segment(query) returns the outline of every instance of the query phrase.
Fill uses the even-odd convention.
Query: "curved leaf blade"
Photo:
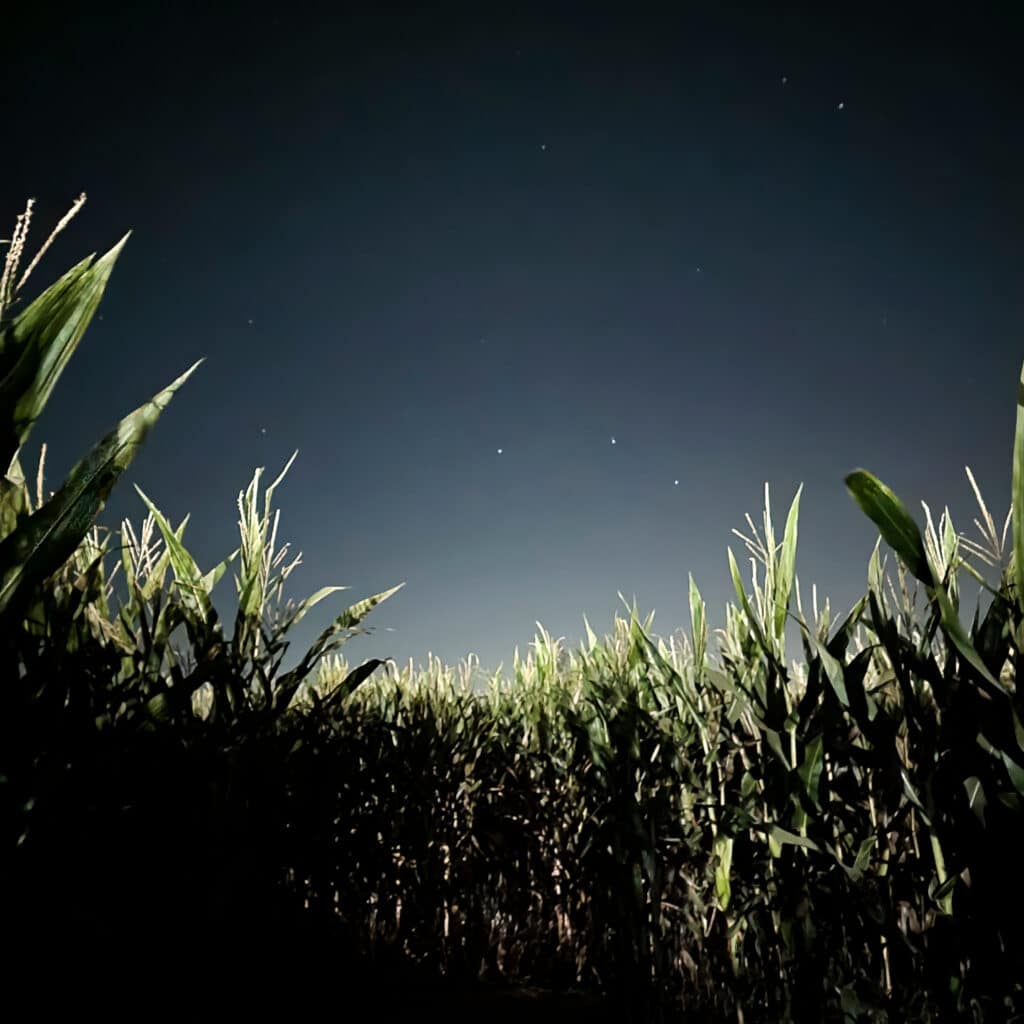
[[[131,232],[91,266],[92,256],[81,262],[45,291],[4,330],[0,348],[6,370],[0,383],[0,464],[6,467],[29,435],[62,372],[76,349],[100,302],[117,259]]]
[[[929,586],[935,583],[929,567],[920,530],[901,501],[883,482],[866,470],[858,469],[845,477],[845,485],[856,502],[865,513],[878,527],[884,539],[895,551],[917,579]]]
[[[0,542],[0,616],[13,610],[29,597],[33,588],[58,570],[74,552],[95,521],[118,478],[134,458],[145,438],[176,392],[200,364],[200,360],[167,387],[126,417],[73,468],[59,492]]]

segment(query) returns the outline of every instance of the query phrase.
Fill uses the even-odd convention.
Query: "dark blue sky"
[[[110,501],[101,523],[144,518],[137,482],[175,523],[191,511],[186,540],[205,570],[237,545],[235,498],[260,464],[271,480],[297,447],[300,455],[278,491],[282,537],[305,555],[285,594],[299,600],[324,584],[349,584],[352,601],[404,580],[407,588],[368,618],[376,635],[353,642],[348,656],[457,660],[473,650],[491,669],[533,640],[536,621],[576,646],[586,614],[598,634],[610,631],[622,590],[665,636],[687,622],[687,572],[692,570],[717,628],[733,595],[725,549],[731,545],[749,581],[744,514],[759,520],[767,480],[779,530],[798,484],[804,482],[797,566],[807,609],[812,581],[840,615],[862,594],[876,530],[847,495],[842,476],[859,465],[882,477],[923,524],[922,499],[973,538],[976,507],[963,467],[970,464],[1000,529],[1008,507],[1015,393],[1023,349],[1019,18],[1004,4],[951,14],[925,5],[801,18],[774,5],[627,6],[616,15],[558,3],[506,13],[441,5],[366,15],[295,3],[268,14],[251,5],[112,6],[61,17],[53,7],[6,18],[1,87],[3,235],[31,195],[38,199],[30,253],[82,189],[90,200],[33,277],[38,290],[91,250],[104,251],[133,228],[101,309],[29,442],[27,464],[49,442],[49,488],[114,423],[203,355],[208,359],[170,407]],[[293,657],[344,606],[323,604],[296,633]],[[225,576],[218,605],[233,616],[233,583]],[[979,588],[964,580],[968,619]]]

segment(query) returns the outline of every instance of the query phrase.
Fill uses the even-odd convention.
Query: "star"
[[[247,321],[249,326],[252,326],[254,322],[252,319],[250,319]]]
[[[844,110],[845,106],[845,102],[839,102],[836,109],[840,111]]]
[[[268,430],[264,427],[262,428],[261,429],[261,433],[262,435],[266,435],[267,431]]]
[[[788,83],[788,77],[786,76],[782,76],[781,81],[782,84],[784,85]]]
[[[611,437],[611,443],[612,445],[616,445],[616,439],[615,437]]]
[[[497,448],[497,454],[501,455],[503,452],[503,448]]]
[[[674,485],[677,486],[678,486],[680,482],[677,478],[675,481],[674,479]]]
[[[547,144],[541,144],[541,147],[540,147],[542,151],[546,151],[547,147]]]

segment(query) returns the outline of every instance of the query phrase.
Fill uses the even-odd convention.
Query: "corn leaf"
[[[96,519],[118,478],[135,456],[148,433],[179,388],[198,367],[200,360],[167,387],[120,422],[116,428],[96,445],[92,452],[72,469],[64,485],[43,507],[21,522],[17,529],[0,543],[0,615],[7,613],[28,599],[33,588],[60,568],[74,552]]]
[[[934,582],[927,560],[923,542],[919,529],[901,501],[888,487],[869,472],[858,469],[845,477],[846,487],[862,510],[878,527],[883,537],[914,575],[928,586],[933,586]]]
[[[774,596],[775,603],[774,614],[774,633],[780,644],[784,633],[786,620],[795,572],[795,564],[798,533],[799,503],[803,485],[801,483],[792,502],[787,518],[781,554],[776,574]]]
[[[49,398],[55,384],[76,349],[98,306],[116,261],[129,236],[128,233],[91,267],[92,256],[82,261],[46,290],[3,330],[0,340],[0,363],[5,367],[0,385],[0,465],[7,466],[25,440]]]

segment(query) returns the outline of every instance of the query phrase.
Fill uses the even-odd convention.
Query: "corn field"
[[[688,631],[663,641],[633,605],[608,634],[569,652],[541,628],[527,657],[480,687],[472,657],[458,667],[397,668],[387,657],[351,667],[338,652],[397,586],[346,607],[290,672],[281,670],[290,628],[341,587],[325,587],[298,605],[282,596],[293,567],[271,500],[288,467],[261,493],[262,469],[238,496],[239,547],[211,570],[201,570],[183,543],[187,520],[174,527],[140,489],[146,520],[111,532],[95,525],[108,493],[195,366],[126,417],[75,466],[58,492],[43,492],[44,447],[34,483],[24,473],[25,440],[94,313],[125,240],[98,260],[85,259],[15,316],[30,202],[9,243],[0,299],[0,609],[0,791],[4,922],[26,949],[44,945],[53,964],[89,957],[122,968],[213,971],[230,954],[313,983],[301,966],[315,958],[323,978],[358,978],[356,964],[409,965],[426,977],[602,993],[621,1020],[916,1021],[1024,1019],[1024,941],[1017,851],[1024,832],[1024,703],[1016,686],[1024,617],[1024,399],[1018,397],[1010,514],[999,532],[972,477],[980,541],[955,532],[947,511],[922,532],[895,493],[864,469],[845,476],[848,493],[881,532],[867,565],[867,593],[840,621],[815,602],[807,621],[795,571],[800,491],[776,540],[766,485],[762,527],[741,535],[753,568],[749,593],[731,549],[728,564],[736,595],[723,629],[709,636],[705,605],[691,576]],[[958,574],[965,571],[992,595],[967,632],[960,623]],[[211,592],[232,565],[239,609],[229,638],[212,604]],[[788,660],[783,635],[790,616],[800,624],[802,657]],[[994,588],[968,556],[1001,574]]]

